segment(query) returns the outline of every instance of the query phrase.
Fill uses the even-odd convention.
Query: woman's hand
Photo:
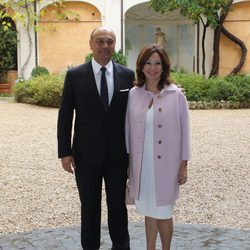
[[[178,178],[179,184],[180,185],[182,185],[186,183],[187,181],[187,166],[188,164],[186,160],[182,160],[179,170]]]

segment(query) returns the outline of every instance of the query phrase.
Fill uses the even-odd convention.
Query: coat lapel
[[[101,100],[97,87],[95,80],[95,79],[91,62],[88,62],[83,69],[81,73],[82,79],[82,80],[85,84],[87,89],[86,93],[88,93],[88,98],[91,98],[91,102],[93,102],[93,101],[97,103],[104,109],[104,106]]]
[[[81,72],[81,76],[82,80],[81,81],[85,84],[84,88],[88,89],[87,90],[86,93],[89,93],[87,98],[91,98],[91,102],[95,101],[99,105],[105,110],[105,108],[102,102],[97,88],[91,62],[88,62],[88,63],[84,65],[83,69]],[[114,87],[114,91],[112,99],[110,103],[110,105],[109,110],[113,106],[115,106],[119,99],[119,93],[122,85],[124,81],[123,73],[117,65],[117,64],[113,62],[113,69]]]
[[[113,66],[114,82],[114,91],[113,96],[111,101],[110,106],[113,106],[114,104],[118,99],[119,98],[120,84],[121,83],[123,79],[122,80],[122,75],[120,70],[118,66],[113,61]]]

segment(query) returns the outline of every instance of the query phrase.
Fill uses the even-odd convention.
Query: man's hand
[[[69,172],[70,173],[74,173],[75,167],[74,158],[71,156],[65,156],[67,157],[62,157],[61,160],[62,166],[64,169],[64,170]]]

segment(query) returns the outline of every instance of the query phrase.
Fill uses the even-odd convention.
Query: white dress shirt
[[[106,69],[107,69],[105,73],[107,82],[108,91],[109,101],[109,105],[111,102],[114,90],[114,86],[113,71],[113,64],[111,60],[106,66],[105,64]],[[100,94],[101,76],[102,73],[100,69],[103,67],[94,60],[94,58],[92,58],[92,61],[91,61],[97,87],[99,94]]]

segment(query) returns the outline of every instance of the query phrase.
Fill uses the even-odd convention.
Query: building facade
[[[178,11],[161,14],[154,11],[148,8],[148,1],[138,0],[99,0],[71,1],[64,1],[62,8],[51,4],[51,1],[45,1],[40,5],[35,5],[36,13],[43,13],[38,25],[40,30],[35,33],[31,27],[27,33],[27,28],[18,23],[17,28],[19,37],[18,52],[18,66],[19,76],[23,76],[27,79],[30,75],[33,68],[38,65],[46,67],[52,73],[58,73],[66,70],[70,67],[75,66],[85,61],[85,57],[91,52],[88,43],[90,34],[93,29],[101,25],[111,27],[117,35],[116,51],[121,50],[126,54],[128,61],[128,67],[135,69],[135,64],[138,53],[146,44],[154,43],[158,43],[165,48],[170,57],[172,68],[188,72],[201,72],[202,57],[201,44],[202,25],[194,25],[192,21],[182,17]],[[250,45],[250,0],[246,1],[234,1],[233,10],[228,16],[225,22],[225,27],[231,32],[239,38],[244,41],[250,52]],[[241,51],[239,47],[222,35],[220,47],[220,65],[219,74],[223,76],[229,73],[239,60]],[[211,69],[213,52],[213,31],[209,29],[207,33],[205,44],[206,51],[206,60],[205,62],[206,74],[209,75]],[[250,56],[248,55],[244,66],[241,73],[250,73]]]

